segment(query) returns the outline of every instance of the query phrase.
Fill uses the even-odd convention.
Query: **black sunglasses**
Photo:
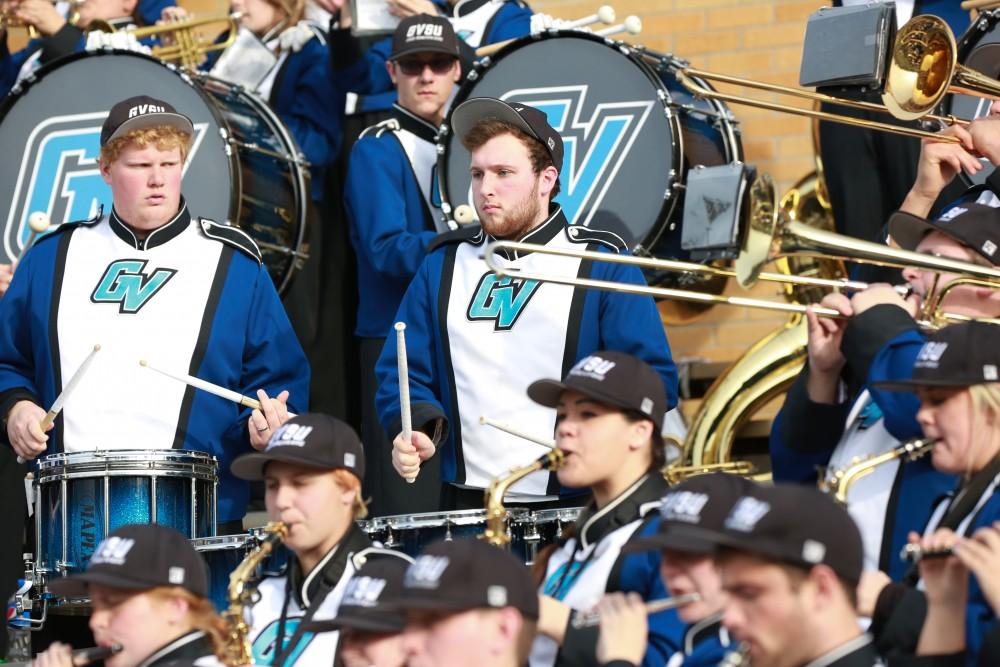
[[[397,61],[397,65],[403,74],[409,76],[415,76],[420,75],[424,70],[428,65],[434,73],[440,75],[445,74],[450,71],[457,58],[445,55],[441,55],[429,59],[421,58],[404,58]]]

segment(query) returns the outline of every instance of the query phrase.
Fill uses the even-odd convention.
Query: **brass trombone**
[[[195,70],[207,53],[224,50],[234,43],[239,29],[239,13],[222,16],[218,15],[172,22],[163,24],[136,28],[128,28],[124,31],[140,40],[148,37],[161,36],[171,36],[174,43],[152,47],[152,55],[167,62],[174,62],[187,69]],[[223,24],[228,32],[226,39],[218,43],[208,43],[196,33],[196,29],[217,23]],[[106,22],[100,20],[92,22],[90,29],[108,33],[120,32]]]
[[[735,305],[791,313],[805,313],[807,309],[822,317],[843,318],[839,311],[824,307],[735,296],[727,297],[686,290],[577,277],[530,272],[498,265],[496,251],[504,249],[636,266],[649,269],[736,276],[741,286],[748,288],[759,280],[855,290],[867,288],[868,284],[852,281],[761,273],[760,269],[765,263],[786,255],[805,255],[897,267],[916,267],[934,272],[959,274],[962,283],[1000,289],[1000,270],[954,259],[921,254],[821,230],[779,215],[774,203],[774,188],[767,174],[758,177],[752,184],[746,236],[733,270],[678,261],[599,252],[552,248],[535,244],[504,240],[493,241],[484,248],[484,261],[498,275],[507,275],[521,279],[693,302]],[[921,326],[935,329],[947,323],[965,321],[970,318],[940,311],[942,296],[928,295],[919,318]],[[1000,318],[976,318],[994,324],[1000,324]]]

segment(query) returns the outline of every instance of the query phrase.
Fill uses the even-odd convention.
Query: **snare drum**
[[[278,291],[288,287],[305,234],[308,196],[308,167],[293,138],[267,104],[249,92],[203,75],[193,75],[140,53],[102,51],[77,54],[47,65],[19,84],[0,104],[0,151],[9,158],[0,163],[0,196],[11,204],[3,229],[2,263],[18,256],[29,236],[27,217],[36,210],[48,213],[53,224],[93,217],[102,205],[110,213],[111,195],[96,166],[101,126],[112,105],[123,99],[152,92],[192,119],[196,131],[185,168],[183,191],[192,215],[241,226],[256,241]]]
[[[477,537],[486,531],[486,510],[462,510],[438,513],[421,513],[409,515],[398,515],[373,518],[367,522],[367,531],[371,539],[382,543],[384,547],[396,550],[415,557],[429,544],[442,539],[446,540],[469,537]],[[512,536],[511,549],[517,555],[524,551],[517,542],[518,536],[510,530],[510,526],[527,519],[528,513],[525,509],[509,509],[508,532]]]
[[[526,516],[519,517],[512,527],[512,532],[516,537],[515,543],[519,550],[514,553],[522,557],[527,566],[533,565],[539,551],[545,546],[555,543],[566,526],[575,522],[583,508],[579,507],[535,511]]]
[[[670,257],[684,257],[680,249],[680,221],[683,211],[683,185],[687,172],[696,165],[713,166],[743,159],[736,123],[722,102],[696,100],[675,80],[676,62],[667,57],[579,31],[549,31],[520,39],[479,63],[469,75],[454,100],[453,109],[468,98],[485,96],[532,105],[545,112],[552,127],[561,133],[566,148],[557,199],[570,223],[601,227],[603,223],[625,224],[637,243],[635,252],[650,251]],[[448,132],[440,137],[438,170],[445,214],[461,204],[471,204],[469,169],[470,156],[457,137]]]
[[[172,527],[193,538],[214,535],[216,525],[216,492],[218,463],[214,457],[205,453],[180,450],[117,450],[52,454],[40,460],[34,482],[34,510],[36,525],[36,571],[43,575],[63,576],[83,570],[97,546],[111,532],[125,524],[155,523]]]
[[[230,575],[249,553],[260,545],[260,531],[253,531],[243,534],[192,539],[192,544],[206,562],[208,573],[209,598],[220,612],[228,608],[228,588]],[[280,543],[262,563],[258,575],[265,576],[278,573],[290,559],[290,551]]]

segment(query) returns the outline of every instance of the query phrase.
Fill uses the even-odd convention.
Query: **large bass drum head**
[[[106,214],[111,208],[111,193],[98,168],[100,129],[113,104],[132,96],[149,95],[168,102],[194,122],[195,135],[185,169],[182,189],[193,215],[224,222],[233,209],[233,158],[228,156],[214,107],[185,75],[148,56],[127,52],[72,55],[38,71],[33,82],[26,82],[0,102],[0,154],[7,156],[0,164],[0,200],[10,203],[3,225],[3,244],[0,261],[7,262],[19,255],[30,233],[26,222],[30,213],[37,211],[49,213],[53,225],[90,218],[103,206]]]
[[[551,125],[562,135],[565,143],[564,165],[560,177],[561,191],[555,201],[561,204],[570,223],[601,227],[613,224],[624,225],[641,247],[650,248],[676,203],[672,185],[681,179],[677,121],[667,105],[667,94],[659,78],[624,45],[583,33],[567,32],[528,37],[507,47],[472,71],[454,100],[453,107],[472,97],[490,97],[532,105],[545,112]],[[439,164],[441,190],[446,212],[462,204],[471,205],[469,168],[470,154],[450,132],[442,138],[443,154]]]

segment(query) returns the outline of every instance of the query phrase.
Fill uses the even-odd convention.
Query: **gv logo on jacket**
[[[468,308],[467,317],[471,321],[493,320],[495,331],[506,331],[512,328],[539,286],[540,282],[532,280],[522,280],[509,277],[499,277],[492,272],[482,275]]]
[[[157,269],[148,275],[143,271],[148,260],[116,260],[109,265],[97,285],[91,297],[92,303],[117,303],[121,314],[135,314],[152,299],[176,273],[176,269],[164,268]]]

